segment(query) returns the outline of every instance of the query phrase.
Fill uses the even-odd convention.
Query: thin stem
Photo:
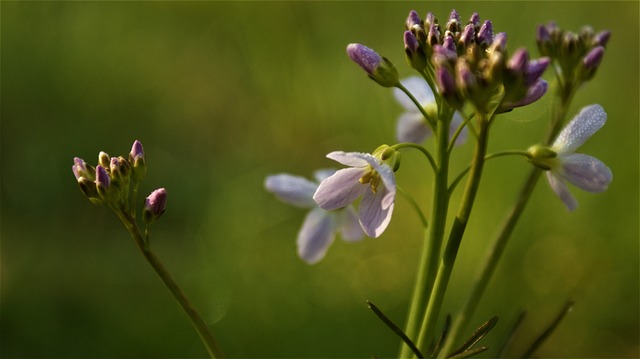
[[[429,151],[427,149],[420,145],[415,143],[407,142],[402,142],[404,143],[399,143],[392,146],[391,147],[397,150],[399,149],[406,148],[412,148],[417,149],[423,153],[428,160],[433,170],[435,171],[437,170],[437,166],[435,161],[433,157]]]
[[[495,158],[511,155],[517,155],[524,156],[530,159],[530,155],[527,151],[515,150],[510,150],[508,151],[504,151],[492,154],[485,156],[485,161]],[[468,166],[457,176],[449,187],[450,194],[453,192],[458,184],[462,179],[468,173],[472,166]]]
[[[116,211],[116,213],[123,223],[133,238],[138,248],[179,304],[192,323],[206,347],[211,358],[223,358],[223,354],[217,342],[209,328],[187,296],[151,249],[148,239],[143,236],[131,215]],[[147,237],[149,232],[145,230]]]
[[[461,241],[478,191],[485,160],[488,143],[489,121],[484,115],[479,113],[479,132],[470,173],[460,207],[457,215],[454,221],[444,253],[437,274],[432,292],[429,301],[426,314],[423,320],[421,329],[417,344],[419,348],[423,349],[434,336],[436,324],[456,258]]]
[[[400,83],[399,82],[396,86],[396,87],[405,93],[416,106],[423,116],[433,131],[436,132],[436,124],[435,124],[433,119],[427,114],[423,106],[413,95],[409,90]]]
[[[439,120],[437,121],[436,140],[436,169],[434,179],[432,208],[429,228],[425,232],[424,243],[405,332],[411,338],[417,336],[420,322],[427,308],[427,300],[431,295],[437,272],[447,218],[449,199],[449,194],[447,189],[448,183],[449,159],[448,146],[449,127],[453,111],[448,108],[440,108]],[[400,357],[405,358],[411,356],[408,346],[402,345]]]
[[[456,130],[456,131],[452,137],[449,146],[448,151],[450,154],[455,146],[455,144],[457,139],[464,128],[468,125],[470,121],[474,118],[475,114],[471,114],[464,120]]]
[[[464,331],[468,321],[474,313],[507,245],[509,239],[521,215],[525,208],[542,173],[540,169],[534,167],[530,171],[519,192],[515,203],[508,211],[507,215],[497,235],[489,246],[485,259],[472,286],[471,292],[453,324],[451,333],[444,349],[451,349]],[[551,122],[544,143],[550,145],[560,131],[570,103],[575,93],[575,88],[565,88],[557,83],[556,92],[558,101],[555,102]]]
[[[425,229],[428,227],[428,222],[424,214],[420,208],[418,204],[412,196],[410,196],[405,190],[398,186],[396,187],[398,191],[409,203],[416,212],[420,219],[422,224]]]

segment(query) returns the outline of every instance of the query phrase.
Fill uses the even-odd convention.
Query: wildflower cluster
[[[135,140],[127,159],[123,156],[111,157],[106,152],[100,152],[98,156],[98,163],[95,167],[86,163],[83,159],[75,157],[72,169],[81,191],[93,204],[106,204],[118,214],[128,214],[135,218],[135,201],[139,184],[145,176],[147,171],[145,155],[141,141]],[[148,225],[161,216],[165,209],[167,192],[162,188],[152,192],[146,199],[142,219]]]
[[[315,263],[324,257],[338,229],[346,240],[359,239],[363,233],[370,237],[380,237],[391,222],[398,185],[394,174],[399,168],[401,149],[417,149],[425,155],[434,173],[428,221],[417,202],[407,195],[425,227],[425,245],[405,331],[398,328],[376,307],[370,303],[376,314],[402,338],[401,358],[413,354],[420,358],[428,350],[430,357],[468,357],[486,349],[472,347],[495,325],[495,319],[488,321],[460,348],[453,347],[486,286],[506,241],[535,185],[541,169],[545,171],[551,188],[570,211],[577,207],[577,201],[569,192],[567,182],[589,192],[603,192],[612,181],[612,172],[604,163],[594,157],[574,152],[605,124],[607,114],[599,104],[586,107],[563,129],[565,115],[573,94],[581,84],[591,79],[600,64],[610,32],[595,33],[586,27],[578,35],[560,30],[554,23],[538,27],[536,36],[541,57],[533,58],[525,47],[509,52],[506,32],[496,32],[490,20],[481,21],[479,14],[474,12],[465,23],[454,9],[442,25],[433,14],[428,12],[423,20],[416,11],[411,11],[406,19],[403,37],[405,60],[419,75],[400,80],[397,69],[390,60],[364,44],[354,43],[347,45],[347,54],[370,78],[383,87],[393,88],[393,94],[405,111],[398,117],[395,137],[400,143],[381,146],[371,153],[333,151],[326,156],[346,166],[323,179],[316,176],[319,185],[292,175],[268,176],[264,187],[285,202],[312,209],[298,235],[298,255],[309,263]],[[487,257],[488,265],[483,269],[468,302],[452,328],[450,337],[434,348],[431,344],[437,341],[436,325],[452,271],[478,192],[486,160],[506,155],[524,156],[534,167],[505,226]],[[499,115],[536,102],[548,92],[549,84],[541,77],[550,65],[556,74],[557,110],[553,113],[548,137],[543,144],[532,146],[527,150],[511,150],[487,154],[491,125]],[[465,143],[469,131],[474,135],[474,151],[468,168],[453,177],[449,163],[454,146]],[[466,176],[466,182],[455,219],[448,222],[451,194]],[[343,228],[354,228],[356,202],[358,206],[357,216],[362,232],[348,231]],[[422,146],[429,137],[434,137],[433,151]]]

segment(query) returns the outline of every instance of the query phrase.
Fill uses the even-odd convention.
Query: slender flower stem
[[[433,157],[429,151],[427,149],[420,145],[415,143],[407,142],[402,142],[404,143],[399,143],[392,146],[391,147],[397,150],[397,149],[406,148],[412,148],[417,149],[423,153],[428,160],[433,170],[435,171],[437,170],[437,166],[435,161]]]
[[[211,358],[223,358],[223,354],[217,342],[209,328],[187,296],[151,249],[148,239],[144,240],[149,233],[145,230],[147,234],[144,238],[131,215],[114,210],[131,235],[142,254],[158,275],[179,304],[192,323],[206,347]]]
[[[398,186],[397,185],[397,189],[398,193],[402,195],[409,203],[419,217],[421,221],[423,228],[427,229],[428,225],[428,221],[420,208],[418,204],[413,197],[408,194],[405,190]]]
[[[512,233],[542,173],[540,169],[533,167],[526,178],[519,192],[515,203],[508,211],[507,215],[497,235],[489,247],[483,263],[473,284],[471,292],[454,322],[449,336],[444,348],[445,353],[454,347],[465,329],[467,324],[474,312],[497,266]],[[550,125],[544,143],[550,145],[558,134],[564,122],[569,105],[575,93],[575,88],[568,88],[558,85],[556,89],[557,96]]]
[[[416,106],[419,110],[433,131],[436,132],[436,126],[434,119],[430,118],[430,117],[426,112],[422,104],[412,95],[410,91],[400,83],[399,82],[396,86],[396,87],[405,93]]]
[[[425,241],[422,252],[405,332],[410,339],[417,336],[421,318],[423,317],[427,306],[427,301],[431,294],[436,276],[446,223],[449,202],[448,183],[449,160],[448,145],[449,128],[453,110],[441,108],[443,113],[438,117],[442,120],[437,121],[436,140],[436,169],[434,179],[432,210],[428,228],[425,232]],[[400,353],[400,357],[405,358],[411,355],[409,347],[403,344]]]
[[[479,132],[469,177],[458,213],[454,221],[444,253],[438,270],[433,289],[431,293],[427,310],[423,320],[417,344],[422,351],[426,352],[425,348],[435,336],[435,330],[439,314],[454,265],[462,238],[478,191],[488,145],[488,135],[490,122],[482,115],[478,113]]]

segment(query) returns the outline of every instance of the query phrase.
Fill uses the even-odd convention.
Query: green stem
[[[540,169],[534,167],[530,171],[519,192],[515,203],[508,211],[507,215],[497,235],[491,243],[477,276],[473,283],[471,292],[452,326],[451,333],[444,347],[445,352],[452,349],[461,336],[476,308],[497,266],[512,233],[542,173]],[[557,91],[559,100],[555,103],[551,122],[544,143],[550,145],[561,130],[569,105],[575,93],[575,89],[568,89],[558,86]]]
[[[399,149],[406,148],[412,148],[417,149],[423,153],[428,160],[433,170],[435,171],[437,170],[437,166],[435,161],[433,157],[427,149],[420,145],[415,143],[407,142],[402,142],[404,143],[399,143],[392,146],[391,147],[397,150]]]
[[[436,128],[437,126],[434,121],[426,112],[422,104],[412,95],[410,91],[400,83],[399,82],[396,86],[396,87],[405,93],[416,106],[423,116],[433,131],[436,132]]]
[[[436,168],[434,180],[432,210],[428,228],[425,232],[425,241],[422,252],[405,332],[409,338],[415,338],[418,333],[419,324],[426,310],[427,300],[431,295],[436,276],[446,223],[449,199],[448,186],[449,157],[448,148],[449,127],[453,111],[444,110],[437,122],[436,139]],[[401,358],[409,357],[411,352],[408,346],[403,344],[400,353]]]
[[[458,213],[454,221],[444,253],[437,274],[425,316],[423,320],[421,329],[417,344],[422,351],[426,352],[425,348],[435,336],[435,330],[439,313],[442,306],[449,280],[452,272],[459,248],[479,187],[481,177],[484,166],[488,143],[489,121],[484,116],[478,115],[479,131],[470,173]]]
[[[116,211],[119,217],[133,238],[138,248],[179,304],[192,323],[206,347],[211,358],[223,358],[223,354],[217,342],[209,328],[189,299],[158,258],[152,251],[148,241],[144,238],[131,215]]]
[[[418,204],[413,197],[408,194],[405,190],[398,186],[397,185],[397,189],[398,193],[402,195],[409,203],[415,211],[419,217],[424,228],[426,229],[428,226],[428,222],[424,214],[420,208]]]

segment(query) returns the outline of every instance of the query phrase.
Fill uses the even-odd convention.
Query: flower
[[[587,155],[574,152],[605,124],[607,117],[606,113],[600,105],[595,104],[583,108],[580,112],[560,133],[551,147],[552,153],[546,160],[537,158],[545,164],[537,166],[548,168],[547,178],[551,187],[558,196],[562,200],[569,211],[576,209],[578,204],[566,185],[566,180],[579,188],[589,192],[596,193],[605,191],[612,180],[612,171],[599,159]]]
[[[406,110],[398,119],[396,131],[396,137],[399,142],[406,142],[421,143],[431,135],[431,130],[425,118],[416,106],[404,92],[397,88],[394,88],[394,95],[396,99]],[[434,95],[427,83],[421,78],[417,76],[412,76],[401,81],[402,85],[411,93],[427,112],[436,109],[436,103]],[[450,133],[451,137],[463,121],[462,115],[456,111],[451,122]],[[465,127],[456,140],[456,144],[462,144],[466,139],[467,129]]]
[[[324,257],[329,247],[334,241],[336,232],[340,230],[343,240],[348,241],[356,241],[362,239],[363,233],[357,219],[356,213],[352,206],[339,211],[326,211],[320,208],[312,198],[320,182],[333,174],[336,170],[317,170],[314,175],[317,182],[313,182],[302,177],[285,174],[280,174],[268,176],[265,181],[265,188],[283,202],[302,208],[310,208],[297,237],[297,250],[299,257],[309,264],[317,263]]]
[[[398,85],[398,72],[394,65],[387,59],[381,56],[376,52],[370,48],[361,44],[355,43],[351,43],[346,48],[348,56],[366,72],[370,78],[377,82],[384,87],[392,87]]]
[[[167,195],[167,191],[163,187],[155,190],[146,198],[144,207],[143,212],[143,220],[146,224],[150,224],[161,216],[165,211]]]
[[[390,221],[393,212],[396,189],[394,170],[399,160],[398,153],[389,146],[383,145],[372,154],[364,153],[335,151],[328,154],[326,157],[351,167],[339,170],[334,174],[321,182],[313,197],[319,207],[325,210],[334,210],[346,207],[358,198],[362,197],[359,207],[358,217],[361,226],[367,236],[377,238],[383,233]]]

